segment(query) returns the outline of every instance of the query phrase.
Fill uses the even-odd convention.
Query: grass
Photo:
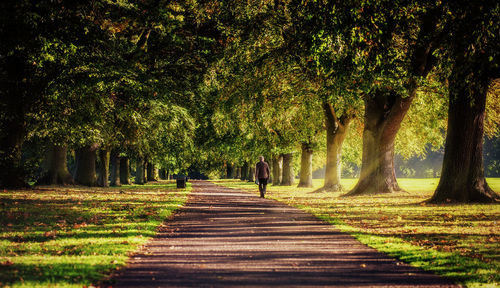
[[[3,190],[0,195],[0,287],[79,287],[92,285],[124,266],[130,254],[148,241],[156,232],[158,226],[187,200],[190,186],[185,190],[176,189],[174,183],[163,181],[144,185],[126,185],[114,188],[95,188],[71,186],[63,187],[39,187],[33,190]]]
[[[429,205],[422,202],[431,197],[440,179],[399,179],[399,183],[407,192],[380,195],[347,197],[340,197],[343,192],[313,192],[323,185],[323,180],[314,180],[314,188],[297,188],[293,186],[268,186],[268,197],[305,210],[349,233],[364,243],[412,265],[449,277],[459,283],[472,287],[500,287],[500,204],[443,205]],[[250,190],[257,194],[257,185],[239,180],[227,180],[215,182],[230,187]],[[356,179],[344,179],[342,183],[346,192],[356,184]],[[500,178],[487,180],[494,191],[500,191]]]

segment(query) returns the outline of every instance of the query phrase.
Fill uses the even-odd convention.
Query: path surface
[[[115,278],[117,287],[264,287],[268,286],[299,287],[454,287],[448,280],[422,271],[399,262],[360,243],[350,236],[339,231],[308,214],[275,201],[261,198],[245,192],[217,186],[208,182],[193,182],[193,193],[186,207],[180,211],[161,229],[159,234],[138,254],[131,258],[129,265]]]

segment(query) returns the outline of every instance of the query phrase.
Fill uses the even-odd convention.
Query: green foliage
[[[41,187],[32,191],[3,191],[0,195],[1,206],[0,253],[0,284],[14,287],[27,286],[78,287],[94,284],[126,264],[130,252],[134,251],[154,236],[158,226],[187,200],[187,195],[190,190],[182,191],[176,190],[173,183],[162,182],[154,185],[134,186],[128,185],[117,188],[88,189],[76,187],[71,188]]]

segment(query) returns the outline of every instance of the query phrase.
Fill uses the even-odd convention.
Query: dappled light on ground
[[[471,286],[484,284],[491,285],[500,285],[500,253],[500,229],[498,224],[500,220],[500,204],[430,205],[424,202],[431,197],[439,179],[399,179],[400,184],[406,192],[352,197],[340,197],[347,192],[315,192],[323,183],[321,179],[315,179],[314,188],[298,188],[291,186],[269,186],[268,198],[269,197],[300,208],[336,225],[344,231],[351,233],[363,242],[418,266],[452,277]],[[251,190],[257,193],[256,186],[246,182],[229,180],[215,183]],[[500,191],[500,179],[488,179],[488,183],[496,191]],[[346,191],[355,185],[355,179],[345,179],[342,183]]]
[[[113,188],[65,187],[39,187],[33,190],[4,191],[0,193],[0,277],[1,281],[0,285],[53,286],[70,286],[81,287],[97,281],[112,270],[124,265],[129,253],[144,243],[155,234],[156,227],[187,200],[187,191],[175,189],[175,183],[160,182],[153,184],[140,186],[130,185]]]

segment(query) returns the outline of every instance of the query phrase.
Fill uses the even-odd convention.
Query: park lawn
[[[128,257],[155,234],[158,226],[187,200],[190,189],[190,182],[187,189],[176,189],[174,182],[161,181],[140,185],[125,185],[120,187],[106,188],[71,186],[59,187],[55,186],[39,187],[32,190],[3,190],[0,195],[0,287],[81,287],[97,283],[125,265]]]
[[[440,179],[398,179],[400,186],[408,192],[371,196],[339,197],[346,192],[315,192],[323,183],[322,179],[314,179],[314,188],[299,188],[292,186],[268,186],[268,193],[266,197],[280,201],[307,211],[349,233],[364,243],[412,265],[446,276],[469,287],[500,287],[500,204],[440,205],[430,205],[423,202],[431,197]],[[249,189],[258,195],[257,185],[238,180],[224,180],[216,183],[235,188]],[[494,191],[500,192],[500,178],[487,180]],[[346,191],[356,184],[357,179],[343,179],[342,183]]]

